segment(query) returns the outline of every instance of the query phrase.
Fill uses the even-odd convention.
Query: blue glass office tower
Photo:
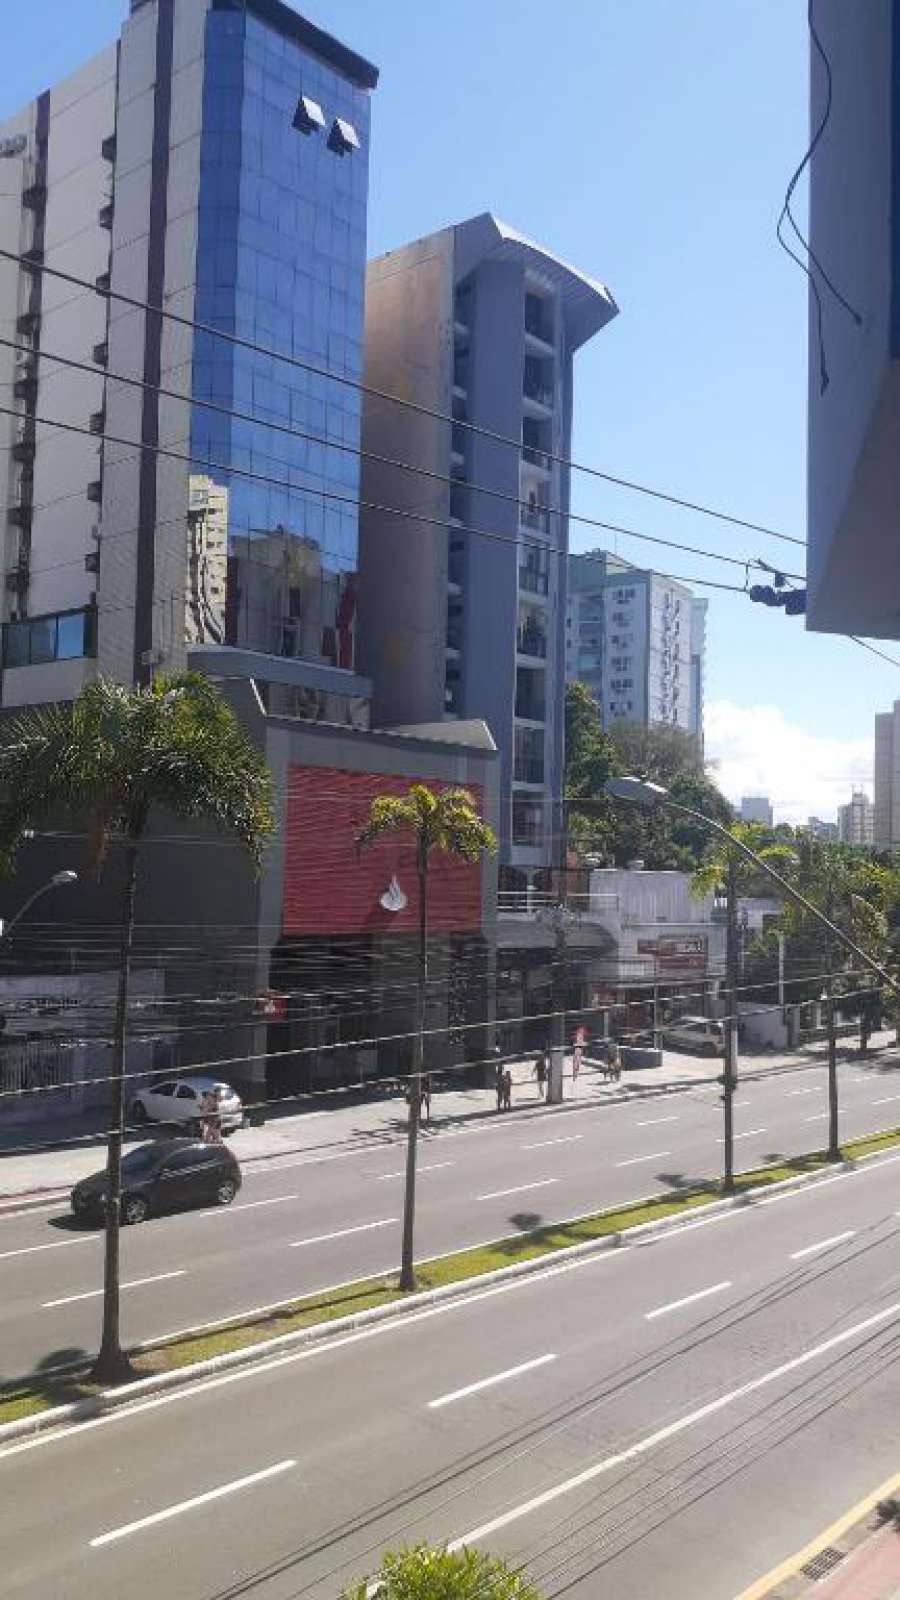
[[[313,50],[293,29],[284,7],[214,7],[206,21],[195,314],[198,321],[336,374],[358,380],[362,377],[369,95],[373,74],[358,66],[350,72],[346,52]],[[194,467],[228,488],[228,560],[223,642],[255,651],[350,669],[354,665],[359,457],[336,446],[360,444],[360,392],[330,379],[201,334],[193,351],[194,399],[213,401],[223,412],[194,407],[190,432]]]

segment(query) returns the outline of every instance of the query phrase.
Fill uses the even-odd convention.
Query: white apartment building
[[[606,551],[569,556],[566,628],[566,679],[585,682],[599,705],[604,727],[616,721],[677,726],[702,738],[704,685],[706,601],[696,599],[687,587],[650,571],[637,569]]]
[[[848,803],[838,808],[838,830],[840,842],[858,846],[870,846],[874,844],[875,834],[875,810],[872,802],[863,790],[854,790]]]
[[[773,808],[770,799],[766,796],[746,796],[741,799],[740,806],[740,817],[743,822],[759,824],[768,827],[773,827]]]

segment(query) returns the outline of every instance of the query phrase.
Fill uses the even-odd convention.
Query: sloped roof
[[[559,290],[571,346],[577,348],[619,313],[611,291],[602,283],[568,264],[489,212],[486,212],[455,226],[455,276],[459,281],[484,260],[524,260],[546,281]]]

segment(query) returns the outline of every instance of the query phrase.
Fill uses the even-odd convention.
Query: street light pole
[[[73,883],[77,880],[78,874],[71,870],[64,870],[54,874],[50,880],[36,890],[26,901],[17,913],[7,922],[0,918],[0,939],[8,937],[12,930],[24,917],[38,899],[53,889]]]
[[[723,1187],[726,1193],[733,1192],[734,1180],[733,1145],[734,1141],[733,1102],[738,1072],[737,964],[737,888],[734,860],[729,860],[726,878],[726,1008],[724,1042],[723,1100],[724,1124],[724,1164]]]

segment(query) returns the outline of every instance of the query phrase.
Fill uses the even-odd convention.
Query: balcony
[[[95,435],[102,435],[105,427],[105,411],[101,409],[90,415],[89,422],[89,431]]]
[[[109,200],[99,208],[97,215],[97,221],[99,226],[107,230],[112,230],[114,210],[113,200]]]
[[[94,345],[92,352],[92,358],[95,364],[99,366],[106,367],[108,363],[108,344],[104,341]]]
[[[551,467],[550,457],[548,453],[530,444],[523,442],[521,454],[523,463],[537,470],[549,479]]]
[[[548,305],[540,296],[528,293],[525,298],[524,321],[526,345],[540,345],[542,354],[553,350],[554,337]]]
[[[516,673],[515,715],[517,719],[535,723],[543,723],[545,719],[545,674],[537,669],[519,666]]]
[[[112,133],[104,138],[101,144],[101,154],[103,159],[111,163],[115,161],[117,150],[117,143],[116,134]]]
[[[47,196],[46,183],[37,181],[30,185],[23,191],[22,202],[24,207],[35,212],[40,211],[45,204]]]
[[[544,762],[542,757],[523,755],[517,755],[514,764],[514,782],[542,786],[544,782]]]
[[[547,654],[547,636],[542,626],[535,617],[530,617],[519,626],[517,633],[517,653],[524,656],[541,659],[545,659]]]
[[[469,364],[466,358],[455,353],[453,369],[453,388],[457,397],[464,397],[468,388],[469,374]]]
[[[111,284],[111,274],[109,270],[105,270],[96,276],[95,281],[95,288],[100,292],[105,294],[109,292]]]
[[[11,455],[14,461],[20,464],[27,464],[33,461],[36,445],[35,423],[29,420],[21,429],[12,447]]]
[[[97,479],[89,482],[86,489],[86,495],[89,502],[99,505],[102,501],[102,479]]]
[[[529,377],[526,373],[523,383],[523,408],[526,414],[539,419],[544,419],[552,413],[554,398],[552,386],[542,379],[533,376]]]
[[[7,520],[10,525],[23,530],[30,529],[32,521],[32,506],[24,502],[20,502],[9,507],[7,513]]]
[[[33,338],[40,324],[40,315],[36,309],[29,309],[17,318],[16,327],[17,333],[22,337]]]
[[[530,565],[519,565],[519,587],[522,592],[540,596],[547,596],[549,591],[549,574]]]
[[[535,802],[514,800],[512,808],[512,826],[513,844],[530,848],[539,848],[543,845],[544,839],[543,806]]]
[[[520,508],[520,523],[527,528],[549,535],[550,529],[550,514],[548,509],[530,502],[526,504],[522,504]]]

